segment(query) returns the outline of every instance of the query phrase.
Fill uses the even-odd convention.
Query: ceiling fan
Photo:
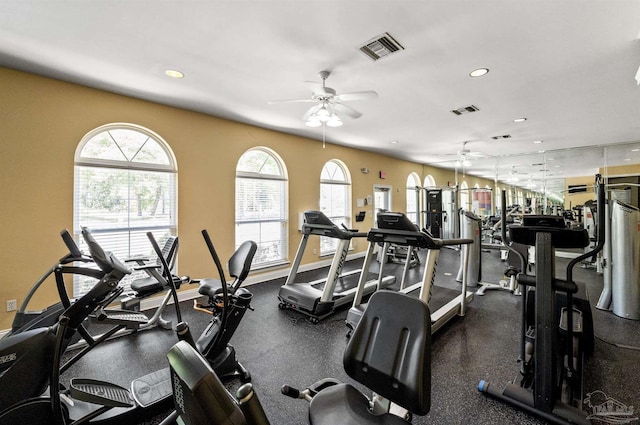
[[[455,155],[458,157],[455,163],[456,168],[462,167],[469,168],[472,164],[470,159],[477,158],[482,158],[487,156],[480,152],[471,151],[467,147],[468,141],[464,141],[462,147],[462,149],[458,151]]]
[[[306,103],[316,103],[303,116],[305,124],[310,127],[318,127],[324,124],[333,127],[337,127],[343,124],[340,115],[347,116],[354,119],[361,117],[362,113],[347,105],[342,102],[372,99],[377,98],[378,94],[371,90],[338,94],[335,89],[326,86],[326,81],[330,74],[330,71],[323,70],[318,75],[322,82],[322,86],[314,89],[310,98],[300,99],[276,100],[267,102],[271,104],[299,102]]]

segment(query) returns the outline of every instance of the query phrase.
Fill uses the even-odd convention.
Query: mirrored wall
[[[458,169],[458,175],[472,175],[494,181],[494,187],[511,190],[508,197],[514,203],[525,197],[536,197],[538,205],[555,204],[569,208],[581,205],[587,200],[595,198],[591,189],[595,174],[601,173],[611,189],[618,191],[618,195],[628,203],[637,206],[640,198],[638,188],[640,172],[640,141],[613,145],[540,151],[535,153],[519,155],[485,155],[471,158],[463,169]]]

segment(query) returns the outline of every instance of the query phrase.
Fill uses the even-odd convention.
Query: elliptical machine
[[[135,279],[131,284],[131,291],[120,295],[121,309],[103,309],[100,319],[88,318],[103,325],[108,324],[115,326],[99,335],[90,332],[88,327],[82,324],[78,329],[77,334],[69,349],[83,347],[89,350],[106,339],[129,334],[140,330],[153,328],[158,325],[165,329],[172,329],[172,322],[161,317],[172,296],[172,291],[159,256],[165,257],[166,263],[173,263],[177,254],[178,238],[173,236],[166,239],[162,251],[157,251],[158,258],[155,264],[146,264],[142,258],[128,259],[124,263],[134,261],[138,264],[133,270],[143,270],[149,277],[145,279]],[[57,323],[60,315],[72,302],[64,284],[64,274],[83,275],[86,268],[78,268],[72,264],[77,262],[88,263],[94,262],[91,256],[81,252],[69,232],[65,228],[60,234],[70,252],[63,257],[34,283],[15,314],[11,330],[5,337],[36,328],[53,326]],[[60,301],[41,310],[29,310],[29,305],[33,297],[51,275],[54,275]],[[154,315],[150,317],[139,311],[140,299],[162,292],[166,292]],[[170,276],[176,289],[190,280],[188,276]]]
[[[60,315],[63,311],[69,307],[71,302],[64,286],[58,283],[64,282],[64,274],[76,274],[87,275],[87,273],[91,273],[88,268],[76,267],[72,264],[77,262],[88,263],[92,263],[93,259],[89,256],[82,253],[69,233],[65,228],[59,233],[69,252],[65,256],[61,258],[36,281],[32,286],[21,305],[14,315],[11,331],[4,336],[4,338],[33,329],[52,326],[57,323]],[[57,303],[40,310],[28,310],[28,305],[34,295],[41,286],[51,275],[54,275],[56,280],[58,293],[61,301]]]
[[[50,328],[43,327],[19,333],[0,341],[0,358],[8,359],[0,365],[0,423],[4,425],[21,425],[26,423],[35,425],[105,423],[115,423],[145,413],[147,408],[169,400],[172,387],[168,368],[141,377],[131,382],[131,390],[104,381],[72,379],[69,389],[59,389],[60,374],[67,369],[70,363],[76,361],[79,355],[62,365],[62,355],[73,337],[90,315],[100,318],[105,316],[106,307],[120,296],[124,290],[117,285],[123,277],[132,272],[110,253],[104,251],[93,239],[88,229],[83,229],[83,235],[88,245],[91,255],[82,257],[87,261],[95,262],[100,268],[73,268],[74,272],[100,279],[97,285],[79,300],[73,303],[59,315],[59,322]],[[226,319],[232,310],[221,310],[222,320],[215,318],[211,322],[222,323],[209,335],[212,340],[207,353],[209,362],[218,362],[228,368],[239,364],[235,358],[235,351],[227,343],[238,324],[228,325],[233,319]],[[195,346],[187,324],[182,321],[177,294],[174,287],[172,292],[178,323],[176,330],[179,339],[188,341]],[[147,233],[152,245],[162,262],[166,277],[171,283],[169,268],[152,234]],[[245,296],[241,299],[247,306],[250,299]]]
[[[575,229],[560,227],[557,217],[544,216],[528,217],[537,221],[532,224],[524,226],[510,226],[512,241],[536,247],[535,277],[520,272],[517,277],[518,283],[525,288],[522,298],[521,373],[520,383],[508,383],[501,391],[483,380],[478,385],[478,390],[556,424],[590,424],[586,414],[581,410],[583,395],[583,356],[593,351],[593,326],[588,299],[573,297],[580,290],[573,280],[573,269],[580,261],[596,254],[604,246],[604,215],[600,215],[598,229],[598,242],[594,249],[574,259],[567,264],[566,280],[557,279],[554,274],[555,248],[583,248],[589,245],[590,240],[586,229]],[[604,205],[604,186],[600,175],[596,175],[597,201],[600,208]]]
[[[5,359],[0,366],[0,398],[3,409],[0,413],[0,423],[9,425],[14,424],[47,425],[68,423],[68,412],[61,401],[60,380],[62,354],[75,334],[89,314],[110,303],[123,292],[117,283],[131,271],[108,252],[94,250],[94,246],[90,245],[91,257],[100,269],[84,268],[76,268],[75,272],[98,279],[96,285],[83,296],[63,310],[56,325],[48,327],[38,327],[15,334],[0,341],[0,358]],[[111,406],[108,402],[98,411],[103,412],[122,402],[120,399],[121,393],[112,393]],[[72,388],[64,393],[78,400],[83,397]],[[69,250],[77,259],[79,251]],[[104,387],[101,389],[111,391],[112,387]],[[57,389],[46,394],[48,388]]]

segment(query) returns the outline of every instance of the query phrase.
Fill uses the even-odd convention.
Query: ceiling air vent
[[[478,107],[474,105],[470,105],[468,106],[462,107],[457,109],[451,110],[452,113],[459,116],[465,114],[474,112],[479,111]]]
[[[491,137],[491,139],[496,140],[507,139],[511,138],[511,135],[507,135],[509,134],[505,135],[495,136]]]
[[[374,61],[387,57],[404,49],[404,47],[397,42],[389,33],[385,33],[368,41],[358,49]]]

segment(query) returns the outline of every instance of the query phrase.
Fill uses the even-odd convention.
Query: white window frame
[[[239,234],[238,227],[244,224],[256,224],[261,225],[265,223],[279,223],[280,227],[280,236],[277,242],[280,246],[280,257],[264,261],[262,258],[269,249],[259,237],[253,239],[258,245],[258,249],[252,265],[252,270],[271,267],[288,263],[288,179],[286,166],[280,156],[274,151],[266,147],[258,146],[247,150],[241,155],[236,164],[236,186],[235,219],[235,241],[236,249],[243,241]],[[246,179],[276,181],[283,182],[283,201],[282,216],[278,218],[262,219],[238,219],[238,179]],[[280,173],[279,175],[254,172],[238,171],[238,166],[243,157],[253,151],[259,151],[269,156],[277,163]]]
[[[408,175],[407,179],[406,188],[406,215],[414,224],[419,225],[420,209],[420,193],[422,188],[420,186],[420,178],[418,174],[413,172]]]
[[[322,202],[323,198],[320,195],[319,203],[319,207],[322,212],[338,226],[344,224],[347,228],[351,228],[352,202],[352,191],[351,176],[348,168],[345,163],[337,159],[331,159],[324,164],[320,175],[320,192],[322,195],[323,186],[343,187],[345,189],[344,194],[344,202],[345,208],[344,215],[338,215]],[[322,236],[320,246],[320,255],[325,256],[334,254],[337,247],[337,240],[328,238]],[[340,180],[331,178],[327,179],[322,178],[328,164],[332,164],[342,171],[344,179]]]
[[[126,225],[119,224],[113,227],[89,228],[96,239],[105,249],[113,252],[121,261],[133,256],[154,256],[150,242],[146,252],[132,252],[131,235],[135,233],[145,232],[152,232],[160,244],[163,237],[177,234],[177,164],[174,154],[166,141],[156,133],[149,129],[138,125],[127,123],[110,123],[94,129],[83,136],[76,149],[74,161],[74,171],[75,175],[74,188],[74,238],[83,250],[84,241],[81,235],[82,227],[86,225],[80,217],[80,198],[82,179],[82,174],[92,168],[99,170],[123,170],[135,172],[143,172],[166,173],[170,183],[168,212],[168,223],[160,225],[156,224],[144,225],[137,224],[131,225],[131,221]],[[82,155],[88,143],[96,136],[102,133],[118,130],[126,130],[140,133],[159,146],[166,156],[167,164],[100,158],[94,158]],[[75,277],[74,282],[74,297],[79,297],[89,289],[90,281],[84,278]],[[124,244],[120,238],[117,247],[110,247],[108,243],[110,236],[124,234],[128,235]],[[131,281],[136,278],[145,276],[143,272],[137,272],[125,277],[121,282],[127,291]],[[128,202],[128,216],[132,213],[133,204],[130,197]],[[139,149],[131,159],[135,158],[140,151]],[[120,150],[120,146],[114,139],[116,145]],[[127,191],[131,189],[129,184]]]

